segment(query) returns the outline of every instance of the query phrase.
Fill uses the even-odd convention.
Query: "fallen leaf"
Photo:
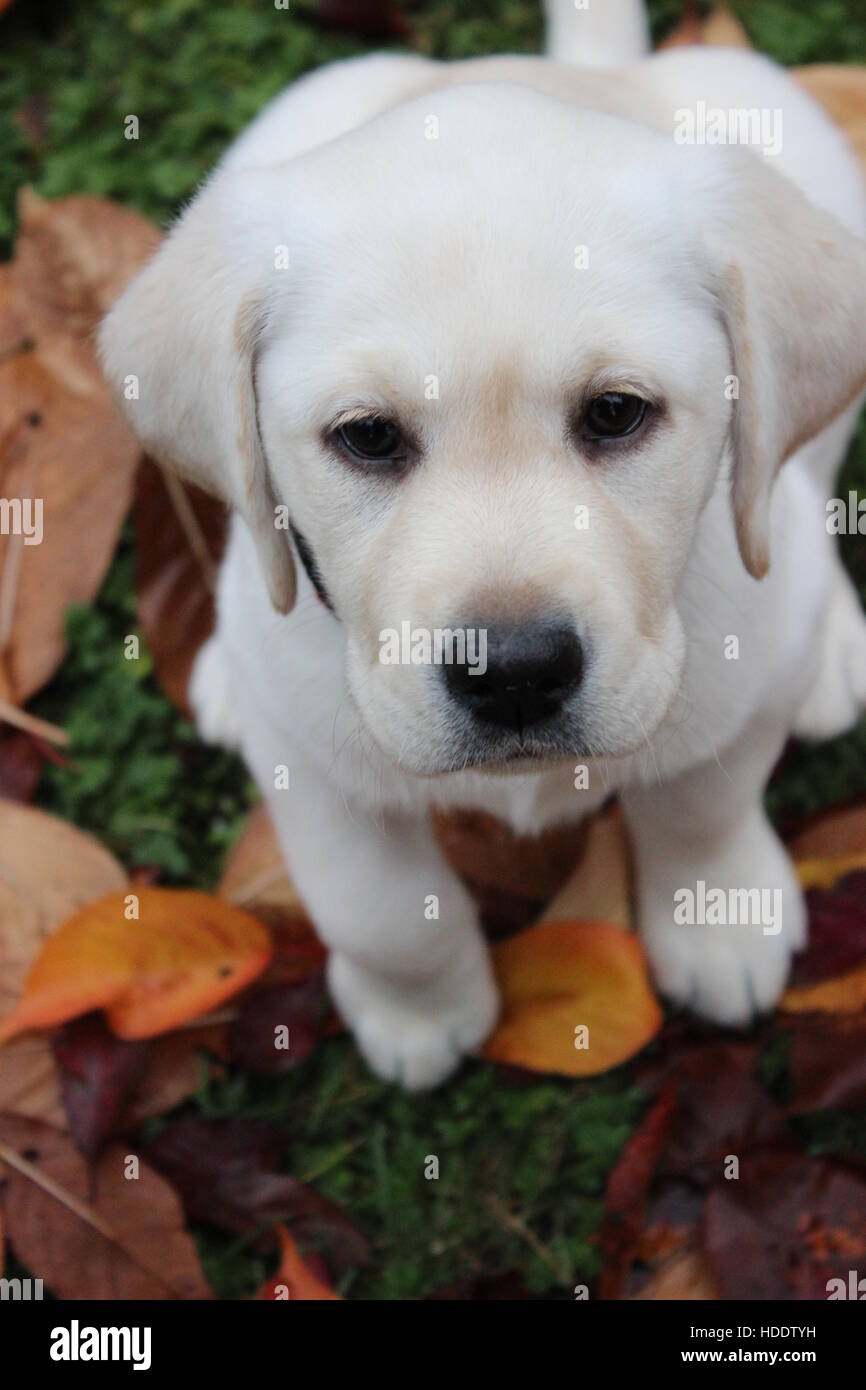
[[[276,1230],[280,1248],[280,1262],[278,1270],[257,1295],[258,1300],[293,1300],[312,1301],[339,1300],[339,1295],[316,1275],[303,1260],[293,1239],[283,1225],[277,1225]]]
[[[828,112],[845,133],[862,164],[866,169],[866,67],[846,64],[818,64],[792,69],[792,75]]]
[[[385,38],[397,36],[404,37],[409,33],[408,23],[393,0],[319,0],[313,15],[324,26],[342,29],[365,38]]]
[[[721,5],[711,12],[702,27],[702,40],[706,45],[750,49],[752,46],[741,23],[726,5]]]
[[[265,803],[259,802],[254,806],[226,864],[218,891],[220,896],[250,912],[271,930],[274,947],[273,959],[262,978],[261,984],[288,984],[321,970],[327,957],[327,951],[317,936],[289,875]]]
[[[482,1052],[488,1059],[533,1070],[585,1077],[607,1071],[631,1058],[653,1038],[661,1027],[663,1013],[652,991],[643,954],[636,937],[615,925],[581,922],[543,922],[494,947],[493,960],[502,998],[502,1018]],[[579,1047],[585,1035],[588,1045]]]
[[[129,1151],[116,1144],[107,1149],[95,1165],[86,1165],[68,1135],[35,1121],[0,1115],[0,1141],[26,1171],[12,1165],[8,1155],[2,1174],[8,1241],[18,1258],[61,1299],[205,1299],[211,1296],[200,1269],[194,1243],[184,1228],[181,1204],[169,1185],[138,1158],[138,1178],[126,1178]]]
[[[585,824],[546,832],[538,836],[518,836],[501,820],[484,812],[474,811],[434,812],[432,819],[438,844],[449,863],[479,898],[489,890],[524,900],[537,910],[546,905],[567,880],[582,852],[587,833]]]
[[[718,6],[705,20],[701,20],[695,0],[686,0],[683,17],[676,27],[659,46],[661,50],[677,47],[703,44],[707,45],[740,48],[752,48],[751,44],[740,22],[725,5]]]
[[[866,849],[855,853],[818,860],[813,859],[797,861],[796,867],[799,880],[803,889],[821,888],[829,889],[835,886],[841,879],[860,871],[866,871]]]
[[[804,1013],[855,1014],[866,1007],[866,962],[843,975],[814,984],[790,987],[781,998],[778,1007],[782,1013],[799,1014]]]
[[[744,1300],[767,1299],[826,1299],[829,1278],[847,1278],[849,1269],[862,1267],[866,1252],[866,1182],[838,1165],[795,1154],[741,1151],[740,1179],[719,1184],[708,1196],[705,1212],[704,1249],[713,1273],[725,1297]]]
[[[114,1133],[132,1095],[146,1068],[148,1047],[147,1042],[130,1042],[117,1039],[107,1029],[100,1015],[92,1014],[73,1021],[53,1040],[53,1052],[60,1074],[60,1092],[73,1140],[85,1157],[92,1158],[108,1136]]]
[[[166,476],[152,460],[144,459],[138,474],[135,505],[136,590],[139,621],[160,683],[174,704],[189,716],[188,685],[195,657],[213,629],[215,620],[214,589],[216,572],[226,538],[228,514],[223,504],[200,490]]]
[[[859,803],[828,814],[824,813],[810,819],[805,826],[787,840],[787,848],[794,861],[834,859],[866,851],[866,805]]]
[[[231,1060],[257,1075],[277,1076],[293,1069],[309,1056],[324,1033],[332,1012],[323,973],[319,971],[298,982],[272,985],[249,992],[242,1001],[238,1015],[228,1030],[228,1050]]]
[[[757,1148],[790,1147],[791,1133],[786,1119],[754,1076],[757,1059],[757,1044],[725,1041],[702,1044],[685,1054],[674,1068],[668,1084],[673,1087],[677,1100],[677,1114],[658,1170],[664,1177],[686,1180],[694,1186],[708,1188],[723,1179],[727,1156],[754,1152]]]
[[[788,1072],[793,1088],[793,1095],[785,1110],[791,1114],[802,1114],[825,1108],[851,1109],[866,1105],[866,1015],[861,1014],[852,1016],[802,1015],[791,1018],[789,1028]]]
[[[637,1249],[644,1220],[646,1198],[676,1112],[677,1104],[672,1088],[668,1088],[654,1102],[627,1143],[617,1163],[611,1171],[606,1186],[604,1215],[599,1237],[599,1244],[604,1260],[599,1286],[599,1297],[608,1300],[621,1297],[627,1272]]]
[[[662,1261],[637,1293],[630,1296],[637,1301],[659,1300],[670,1301],[708,1301],[721,1299],[722,1294],[705,1255],[692,1243],[675,1252]]]
[[[618,808],[614,806],[592,820],[588,828],[582,854],[570,877],[543,914],[542,921],[597,921],[613,923],[626,928],[631,926],[632,918],[630,886],[631,868],[629,849],[624,823]]]
[[[301,1239],[327,1243],[335,1259],[352,1264],[362,1263],[367,1257],[367,1243],[340,1209],[302,1181],[276,1170],[286,1144],[285,1136],[271,1124],[241,1117],[210,1120],[188,1115],[169,1123],[145,1149],[149,1161],[168,1179],[181,1196],[189,1220],[210,1223],[226,1230],[241,1233],[286,1220]]]
[[[75,914],[46,943],[29,972],[24,995],[14,1012],[0,1026],[0,1042],[28,1029],[49,1027],[97,1008],[105,1009],[109,1025],[118,1038],[137,1039],[163,1033],[221,1004],[261,973],[271,956],[271,943],[266,929],[253,917],[215,897],[192,891],[144,888],[138,889],[139,919],[130,921],[125,916],[126,896],[121,893],[102,899]]]
[[[69,915],[94,900],[121,890],[126,885],[126,873],[112,855],[88,835],[63,821],[34,808],[0,800],[0,1028],[13,1009],[37,953]],[[2,1088],[3,1054],[0,1050],[0,1092]]]
[[[20,730],[0,726],[0,798],[25,803],[31,802],[39,781],[46,757],[44,744],[40,745],[33,736]]]
[[[130,499],[139,451],[113,404],[96,363],[90,339],[92,329],[119,289],[155,245],[157,234],[141,217],[97,198],[74,198],[45,202],[27,189],[19,197],[20,229],[14,262],[0,279],[0,343],[5,349],[0,365],[0,494],[42,511],[22,514],[28,535],[17,532],[0,537],[0,660],[6,699],[22,704],[51,677],[65,653],[64,617],[70,604],[91,600],[106,573]]]
[[[815,888],[807,893],[809,920],[809,935],[807,948],[796,961],[793,982],[795,986],[824,980],[847,973],[866,961],[866,872],[860,871],[844,877],[829,890]]]

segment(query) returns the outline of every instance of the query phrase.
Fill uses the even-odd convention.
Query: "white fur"
[[[583,816],[617,790],[636,846],[638,923],[660,988],[721,1023],[739,1024],[776,1002],[806,921],[794,873],[760,806],[766,779],[791,729],[825,737],[854,720],[866,697],[866,625],[824,526],[824,500],[851,433],[866,374],[866,202],[855,159],[827,117],[775,65],[745,51],[682,50],[646,59],[643,14],[626,0],[579,10],[551,3],[553,56],[594,66],[638,62],[620,71],[584,71],[551,60],[508,58],[441,66],[415,57],[379,56],[321,70],[276,99],[240,139],[152,262],[107,318],[101,338],[106,373],[119,392],[130,373],[142,384],[126,415],[149,448],[233,502],[237,512],[219,582],[219,628],[197,661],[192,695],[204,733],[240,745],[267,799],[294,879],[330,952],[330,986],[373,1069],[414,1088],[437,1084],[492,1028],[498,1004],[470,895],[440,857],[428,821],[431,807],[483,807],[525,834]],[[377,635],[389,625],[456,626],[484,612],[517,619],[549,608],[566,609],[593,655],[557,749],[528,740],[516,771],[483,750],[429,668],[382,666]],[[637,384],[668,402],[664,425],[634,449],[593,461],[567,440],[569,402],[598,382]],[[423,460],[397,485],[364,477],[324,450],[322,430],[357,407],[401,413],[422,441]],[[694,103],[782,108],[785,140],[778,159],[733,149],[678,147],[672,138],[676,110]],[[714,887],[781,889],[784,929],[675,926],[673,894],[701,879]],[[311,544],[339,617],[329,614],[299,572],[286,534],[271,523],[281,502]],[[589,790],[575,790],[574,764],[588,764]],[[577,533],[572,517],[588,505],[591,529]],[[275,768],[290,768],[290,790],[275,790]],[[574,268],[577,245],[589,246],[590,269]],[[732,404],[723,386],[735,373],[741,394]],[[275,269],[274,250],[286,246],[290,267]],[[725,658],[729,637],[739,639],[739,660]]]

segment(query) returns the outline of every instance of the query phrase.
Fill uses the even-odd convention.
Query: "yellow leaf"
[[[45,942],[30,972],[21,1002],[0,1027],[0,1043],[27,1029],[53,1026],[95,1008],[105,1009],[109,1026],[120,1038],[133,1039],[156,1036],[215,1007],[239,991],[264,970],[273,952],[268,931],[252,916],[220,899],[196,892],[141,887],[137,892],[139,918],[129,921],[125,915],[127,894],[114,894],[82,908]]]
[[[516,935],[494,949],[494,964],[503,1000],[503,1016],[483,1051],[486,1058],[540,1072],[577,1076],[596,1075],[623,1063],[645,1046],[657,1033],[664,1017],[650,986],[642,950],[635,936],[610,923],[544,922]]]
[[[866,850],[855,853],[824,858],[799,860],[795,865],[800,883],[804,890],[815,888],[831,889],[842,877],[858,870],[866,869]]]
[[[779,1004],[780,1011],[790,1013],[807,1013],[812,1012],[838,1014],[855,1014],[866,1008],[866,963],[842,975],[814,984],[788,988]]]

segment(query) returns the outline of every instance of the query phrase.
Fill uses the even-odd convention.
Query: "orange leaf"
[[[129,895],[113,894],[81,909],[47,940],[30,971],[21,1002],[0,1027],[0,1043],[27,1029],[53,1026],[92,1009],[105,1008],[109,1025],[118,1037],[129,1039],[153,1037],[215,1007],[239,991],[264,970],[273,952],[268,931],[253,916],[221,900],[199,892],[143,888],[138,890],[139,918],[131,921],[124,915]]]
[[[284,1226],[278,1225],[276,1229],[280,1244],[281,1255],[279,1269],[258,1293],[257,1298],[261,1300],[340,1301],[340,1295],[318,1278],[304,1262],[293,1239]]]
[[[812,1012],[836,1014],[855,1014],[866,1008],[866,963],[844,974],[815,984],[792,987],[786,991],[779,1003],[780,1010],[787,1013],[807,1013]]]
[[[494,949],[494,964],[503,1000],[503,1017],[483,1051],[489,1059],[543,1072],[583,1077],[604,1072],[630,1059],[656,1035],[662,1023],[662,1012],[650,986],[641,947],[633,935],[608,923],[544,922],[514,936]]]

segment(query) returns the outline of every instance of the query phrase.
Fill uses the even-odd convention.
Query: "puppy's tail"
[[[546,49],[549,56],[555,60],[587,67],[615,67],[634,62],[649,51],[649,33],[643,0],[545,0],[547,31]]]

